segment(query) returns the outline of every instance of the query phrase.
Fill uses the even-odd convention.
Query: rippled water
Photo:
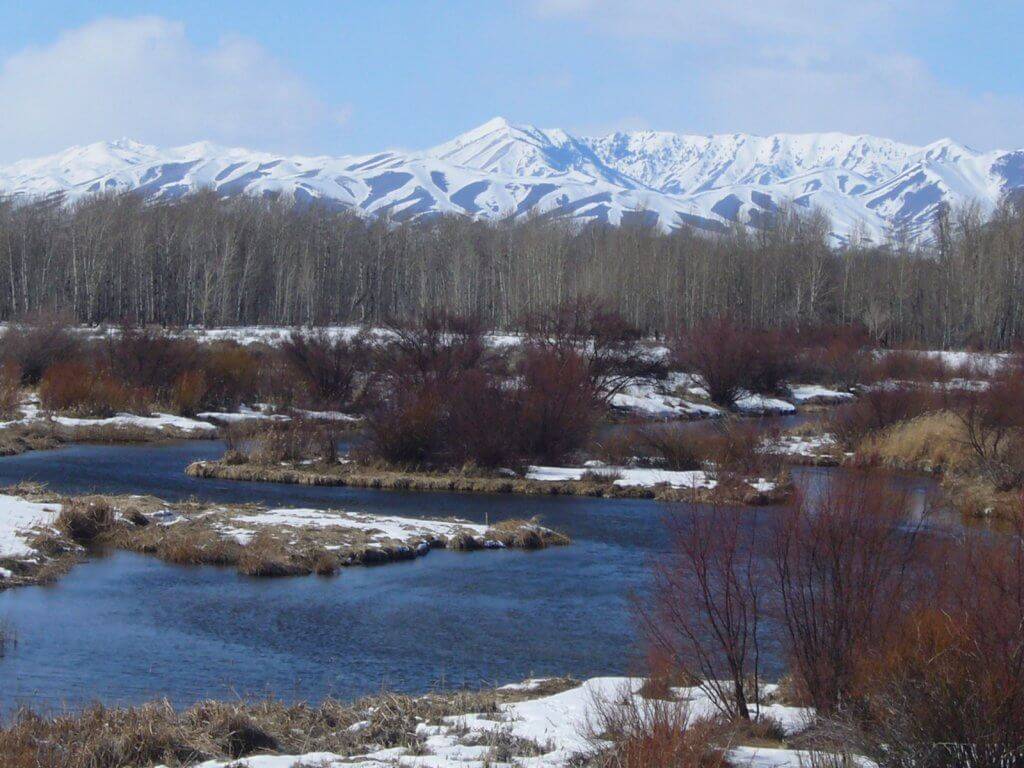
[[[637,669],[630,595],[644,590],[646,562],[664,548],[661,519],[668,506],[652,501],[397,492],[192,479],[182,473],[188,461],[219,456],[223,446],[211,441],[160,446],[79,446],[0,459],[0,485],[35,478],[62,492],[146,493],[175,501],[192,496],[217,501],[334,508],[416,516],[459,516],[480,522],[534,515],[573,536],[573,546],[539,551],[434,552],[410,562],[343,570],[339,576],[270,580],[242,577],[229,568],[171,566],[147,556],[119,553],[89,560],[54,585],[0,591],[0,618],[13,628],[18,641],[0,661],[0,710],[24,703],[49,709],[91,701],[134,702],[165,696],[180,705],[202,698],[271,693],[296,700],[372,693],[383,686],[418,693],[433,687],[508,683],[531,675],[627,673]],[[772,509],[749,510],[752,525],[771,519]],[[827,470],[803,470],[800,479],[813,485]],[[924,489],[927,480],[906,480]]]

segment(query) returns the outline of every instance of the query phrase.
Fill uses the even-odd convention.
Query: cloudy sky
[[[268,150],[317,154],[363,153],[389,147],[431,146],[492,117],[585,133],[641,128],[693,133],[835,131],[871,133],[920,144],[948,136],[980,149],[1024,147],[1024,2],[1007,0],[975,3],[964,0],[730,0],[532,0],[366,1],[234,2],[63,1],[27,3],[0,0],[4,8],[0,32],[0,161],[45,154],[68,146],[124,136],[164,146],[204,139]]]

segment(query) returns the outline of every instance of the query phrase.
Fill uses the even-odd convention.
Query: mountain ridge
[[[844,242],[854,230],[878,242],[899,227],[913,239],[927,239],[938,205],[975,201],[990,211],[1003,194],[1024,188],[1024,150],[978,152],[947,137],[920,147],[866,134],[821,133],[756,135],[742,133],[702,135],[652,131],[617,132],[597,137],[577,136],[561,129],[543,129],[496,118],[429,149],[339,156],[291,156],[220,145],[204,141],[163,149],[126,138],[72,147],[59,153],[0,166],[0,193],[27,199],[59,193],[72,200],[103,191],[137,191],[148,199],[167,200],[207,187],[226,197],[238,194],[282,194],[304,204],[316,201],[370,215],[387,215],[401,221],[450,212],[488,219],[534,213],[619,225],[640,213],[666,231],[686,225],[722,232],[735,223],[757,226],[784,202],[825,211],[831,218],[835,241]]]

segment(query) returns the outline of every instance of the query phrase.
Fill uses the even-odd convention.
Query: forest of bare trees
[[[488,223],[448,216],[414,224],[362,219],[351,213],[248,197],[223,200],[203,191],[168,203],[150,204],[133,195],[97,196],[69,205],[58,200],[0,201],[0,319],[18,318],[46,308],[66,311],[83,323],[130,321],[171,325],[374,323],[414,316],[431,307],[477,316],[490,325],[513,328],[523,317],[576,296],[591,296],[646,332],[668,334],[707,318],[727,314],[744,325],[763,328],[861,324],[879,344],[1010,348],[1024,338],[1024,206],[1006,202],[987,219],[976,209],[942,212],[935,223],[934,245],[915,248],[895,233],[885,245],[853,243],[839,250],[829,245],[829,223],[821,214],[784,210],[766,228],[712,236],[684,228],[669,235],[641,225],[580,227],[543,218]]]

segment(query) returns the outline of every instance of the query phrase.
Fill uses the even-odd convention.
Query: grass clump
[[[114,510],[106,500],[85,498],[73,500],[63,504],[56,520],[56,527],[78,544],[86,545],[113,531],[116,524],[116,515]]]

